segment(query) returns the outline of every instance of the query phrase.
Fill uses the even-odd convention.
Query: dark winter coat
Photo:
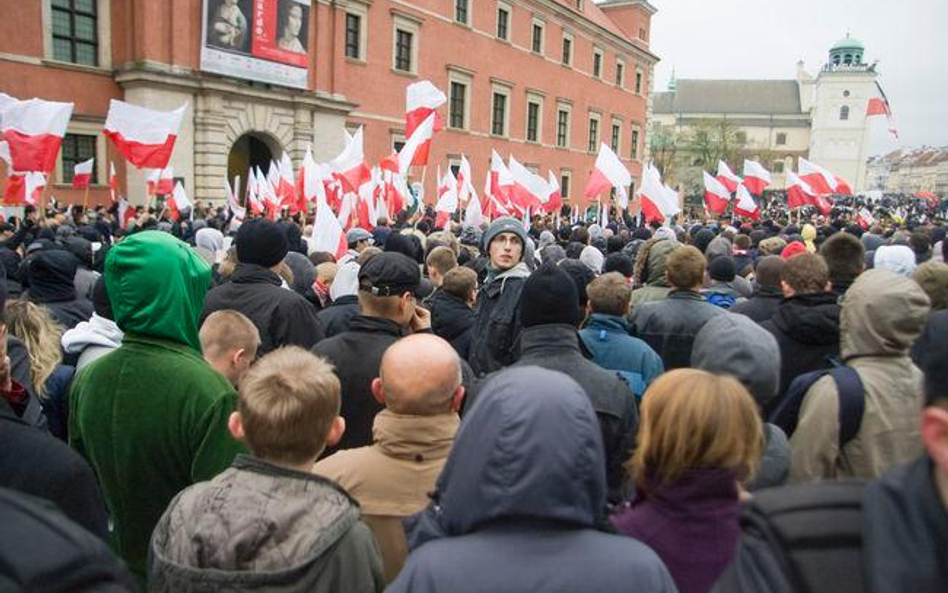
[[[481,377],[514,363],[517,356],[517,345],[521,329],[520,310],[520,297],[530,269],[523,262],[487,282],[480,290],[474,310],[475,319],[472,331],[468,361],[477,377]]]
[[[99,491],[94,473],[88,463],[78,454],[63,443],[44,431],[21,421],[4,400],[0,398],[0,486],[16,490],[49,500],[71,519],[103,540],[108,538],[108,518],[105,504]],[[8,526],[2,522],[5,533]]]
[[[797,296],[784,299],[772,317],[761,325],[776,337],[781,353],[781,376],[778,396],[764,408],[764,418],[768,417],[782,400],[792,380],[803,373],[831,367],[830,357],[838,357],[840,352],[840,307],[837,303],[837,296],[831,293],[823,293]]]
[[[98,593],[128,593],[139,591],[130,573],[109,549],[107,544],[70,519],[47,500],[5,488],[0,488],[0,521],[4,537],[0,537],[0,591],[43,591],[51,593],[70,593],[76,591],[94,591]]]
[[[481,398],[464,420],[436,487],[433,504],[410,520],[406,530],[412,552],[404,568],[389,589],[390,593],[499,592],[574,593],[580,591],[607,593],[634,590],[663,593],[675,590],[667,571],[652,551],[635,540],[604,532],[606,493],[602,443],[588,395],[569,376],[535,367],[523,367],[500,372],[485,383]]]
[[[779,306],[783,298],[783,295],[780,289],[762,286],[759,286],[757,290],[752,297],[745,301],[737,304],[729,310],[733,313],[738,313],[746,316],[756,322],[761,323],[770,319]]]
[[[225,309],[236,310],[248,317],[258,329],[261,341],[258,351],[258,357],[284,345],[295,345],[309,349],[324,336],[314,308],[305,298],[289,289],[281,288],[281,278],[269,269],[255,264],[239,263],[231,275],[230,280],[208,292],[200,319],[201,323],[214,311]]]
[[[435,334],[449,342],[463,359],[467,359],[470,347],[471,335],[474,322],[474,312],[464,301],[439,289],[435,291],[426,304],[431,313],[432,330]]]
[[[593,313],[579,334],[585,347],[592,355],[592,360],[602,368],[618,372],[627,382],[639,401],[652,381],[662,374],[664,370],[661,358],[643,340],[630,336],[628,321],[623,317],[598,313]]]
[[[692,347],[696,336],[707,321],[716,316],[729,314],[723,309],[707,303],[699,293],[688,290],[672,290],[664,300],[643,304],[633,309],[631,317],[631,333],[647,342],[662,359],[666,371],[690,366]]]
[[[92,304],[88,299],[78,297],[73,283],[77,268],[76,258],[69,252],[62,250],[48,250],[38,254],[28,261],[27,272],[29,281],[28,300],[46,308],[54,319],[66,330],[71,329],[83,321],[88,321],[94,311]]]
[[[327,339],[342,333],[348,331],[352,318],[359,314],[359,307],[357,295],[344,295],[333,301],[331,305],[321,310],[317,314],[317,318],[324,333],[324,337]]]

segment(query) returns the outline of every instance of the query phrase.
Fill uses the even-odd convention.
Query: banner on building
[[[310,0],[204,0],[201,70],[239,78],[297,88],[308,87]]]

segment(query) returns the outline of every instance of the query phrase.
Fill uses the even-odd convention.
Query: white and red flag
[[[120,197],[117,202],[118,206],[117,207],[118,221],[121,229],[127,229],[129,221],[133,220],[136,215],[136,211],[134,207],[132,207],[124,197]]]
[[[834,193],[850,195],[853,193],[851,188],[847,182],[826,169],[800,156],[798,171],[799,177],[805,181],[816,194],[829,194]]]
[[[408,135],[405,143],[398,155],[398,171],[402,176],[406,175],[413,164],[423,166],[427,164],[430,150],[430,144],[435,128],[437,113],[431,113]]]
[[[457,178],[457,192],[460,203],[467,203],[471,196],[476,194],[472,182],[472,173],[470,163],[462,153],[461,161]]]
[[[12,172],[12,158],[9,149],[9,144],[3,139],[2,124],[2,113],[5,108],[16,103],[17,99],[5,93],[0,92],[0,159],[7,163],[8,168],[8,172]]]
[[[224,178],[224,188],[227,199],[227,206],[234,220],[241,222],[243,221],[246,215],[246,208],[241,206],[235,192],[226,176]],[[240,177],[236,176],[233,187],[240,188]]]
[[[192,204],[187,195],[182,184],[177,182],[171,195],[167,200],[165,204],[174,220],[180,220],[182,212],[189,209],[193,211]]]
[[[561,209],[563,204],[562,199],[562,193],[561,188],[556,177],[552,171],[548,171],[548,184],[550,192],[547,202],[544,206],[544,210],[549,213],[558,213]]]
[[[870,98],[867,107],[866,117],[882,115],[886,116],[888,124],[888,130],[895,140],[898,140],[898,134],[888,99],[878,81],[875,81],[879,96]]]
[[[754,200],[751,194],[745,185],[741,184],[737,188],[734,205],[734,214],[743,217],[749,218],[755,221],[759,220],[760,216],[760,207]]]
[[[875,219],[871,213],[866,207],[862,207],[857,213],[857,221],[861,228],[867,230],[875,223]]]
[[[438,198],[435,208],[437,215],[435,224],[436,228],[443,228],[450,218],[452,214],[456,212],[458,207],[457,181],[450,168],[449,168],[439,182],[438,191]]]
[[[674,215],[680,212],[677,197],[677,192],[670,190],[662,182],[660,172],[650,163],[644,173],[641,187],[638,194],[641,198],[641,210],[646,221],[665,221],[666,217]]]
[[[787,170],[787,184],[786,188],[787,196],[787,206],[789,210],[807,205],[811,205],[815,206],[822,211],[825,207],[825,200],[821,200],[816,191],[802,178],[792,171]]]
[[[509,193],[510,200],[522,210],[539,208],[544,204],[549,192],[545,180],[534,174],[516,160],[512,153],[509,157],[509,169],[514,182]]]
[[[165,195],[173,193],[175,188],[174,173],[174,168],[169,166],[161,170],[159,173],[157,181],[155,185],[155,193],[159,195]]]
[[[291,215],[295,214],[300,210],[296,187],[296,183],[291,159],[286,151],[282,154],[278,169],[279,176],[278,178],[277,195],[279,196],[281,205],[288,207]]]
[[[719,160],[716,179],[726,187],[728,191],[732,193],[736,191],[738,185],[744,181],[732,171],[726,162]]]
[[[731,200],[730,193],[723,183],[703,170],[703,178],[705,190],[704,198],[705,204],[708,210],[717,214],[723,214]]]
[[[7,179],[7,184],[4,193],[4,199],[6,203],[10,205],[25,204],[38,205],[41,199],[42,190],[46,185],[46,178],[43,172],[11,173]]]
[[[759,162],[747,159],[745,159],[743,167],[743,173],[744,177],[743,184],[750,193],[754,195],[761,195],[764,190],[771,185],[772,181],[770,172],[763,167]]]
[[[109,178],[108,182],[110,190],[110,196],[112,203],[116,202],[118,194],[118,178],[114,164],[115,163],[110,161],[110,169]]]
[[[308,147],[302,163],[300,174],[302,195],[305,200],[309,202],[316,203],[319,197],[326,199],[325,187],[322,180],[319,167],[312,155],[311,148]]]
[[[0,114],[0,135],[8,143],[13,171],[21,171],[48,172],[53,170],[56,160],[73,108],[73,103],[52,102],[34,98],[26,101],[5,101]]]
[[[316,212],[313,227],[312,242],[313,250],[332,253],[337,260],[343,257],[347,251],[347,243],[345,233],[342,226],[325,200],[317,199]]]
[[[411,137],[415,130],[430,116],[434,116],[432,132],[437,132],[443,130],[443,123],[437,109],[447,101],[446,97],[443,92],[433,85],[430,81],[425,80],[409,85],[406,89],[406,138]],[[415,165],[422,165],[424,162],[414,162]]]
[[[591,199],[596,197],[603,191],[610,188],[616,188],[617,205],[622,208],[628,208],[628,197],[625,189],[631,184],[631,175],[614,151],[606,143],[601,143],[594,167],[591,173],[584,192],[585,197]]]
[[[480,201],[475,194],[468,201],[466,206],[463,224],[464,227],[471,227],[478,228],[484,223],[484,217]]]
[[[360,127],[347,143],[342,152],[330,162],[334,177],[341,182],[345,192],[357,192],[360,186],[371,179],[371,171],[364,159],[363,140],[363,129]]]
[[[87,160],[74,165],[74,172],[72,182],[72,187],[78,189],[84,189],[88,188],[91,182],[94,163],[95,159],[91,158]]]
[[[248,169],[247,193],[246,204],[250,207],[251,211],[254,215],[260,215],[265,212],[266,206],[259,197],[260,189],[260,184],[258,177],[253,168]]]
[[[122,155],[135,166],[141,168],[165,168],[169,162],[180,129],[181,123],[188,107],[187,103],[172,111],[160,111],[137,106],[112,98],[103,133],[111,140]]]

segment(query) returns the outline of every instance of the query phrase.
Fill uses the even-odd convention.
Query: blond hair
[[[243,314],[235,310],[226,309],[213,312],[205,319],[200,329],[199,337],[203,354],[212,358],[216,358],[241,348],[250,353],[255,352],[260,342],[259,332],[255,325]]]
[[[676,369],[663,375],[653,382],[643,396],[637,447],[630,463],[637,487],[646,493],[652,485],[673,483],[688,470],[719,468],[733,470],[743,482],[752,477],[763,448],[762,427],[754,400],[743,385],[733,377],[716,375],[698,369]]]
[[[334,420],[339,414],[341,402],[340,383],[334,372],[333,366],[324,359],[296,346],[289,346],[270,352],[259,360],[247,373],[240,387],[238,406],[247,444],[255,456],[272,462],[296,464],[304,463],[318,456],[325,446],[327,437]]]
[[[609,272],[594,279],[587,287],[588,301],[592,312],[620,316],[627,313],[631,298],[631,287],[623,275],[617,272]]]
[[[30,376],[37,394],[42,400],[46,398],[46,382],[61,362],[62,358],[61,347],[61,338],[64,330],[53,318],[46,308],[25,300],[18,300],[6,302],[5,313],[7,327],[10,333],[23,341],[29,353]]]
[[[442,277],[452,269],[458,266],[458,264],[455,252],[449,247],[443,245],[433,248],[426,257],[426,266],[430,269],[436,270]]]

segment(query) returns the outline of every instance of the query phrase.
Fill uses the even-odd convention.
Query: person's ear
[[[346,426],[345,419],[341,416],[337,416],[333,421],[326,439],[326,446],[329,447],[335,446],[341,439],[345,432]]]
[[[451,397],[451,412],[457,413],[460,411],[463,400],[466,394],[466,388],[462,385],[458,385]]]
[[[386,404],[385,400],[384,391],[384,386],[382,381],[380,377],[376,377],[371,381],[370,388],[373,396],[378,403],[384,406]]]
[[[830,281],[828,281],[824,287],[824,291],[827,292],[831,292],[832,290],[832,282]]]
[[[228,423],[228,427],[229,431],[235,440],[242,442],[245,442],[245,434],[240,413],[236,411],[229,416]]]
[[[794,296],[794,291],[787,282],[781,280],[781,290],[784,296],[788,298]]]
[[[922,411],[920,432],[923,445],[937,467],[941,468],[942,472],[948,472],[948,410],[936,405],[927,407]]]
[[[241,360],[245,354],[245,349],[241,348],[237,348],[239,349],[234,350],[230,360],[231,366],[235,368],[239,366]]]

